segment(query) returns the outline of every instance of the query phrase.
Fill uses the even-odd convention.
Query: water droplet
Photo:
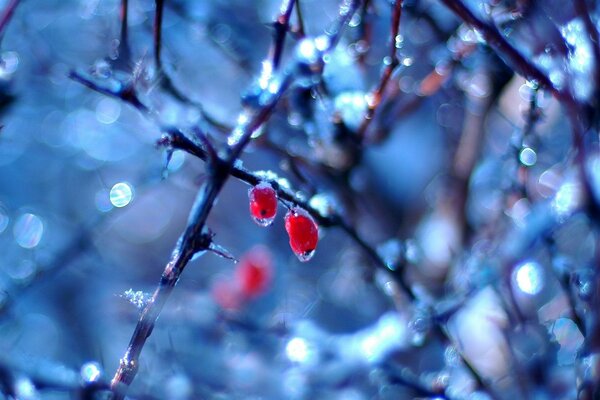
[[[392,271],[395,271],[401,263],[402,259],[403,251],[402,243],[398,239],[393,238],[381,244],[377,248],[377,252],[386,264],[386,267]]]
[[[19,58],[17,53],[12,51],[6,51],[1,54],[0,59],[0,79],[6,80],[10,79],[13,74],[17,69],[19,64]]]
[[[395,37],[395,46],[398,50],[399,49],[402,47],[403,43],[403,36],[399,34]]]
[[[413,346],[421,346],[425,341],[427,335],[430,329],[432,324],[431,317],[430,313],[423,306],[419,306],[414,309],[412,319],[409,321],[408,325],[411,335],[410,339]]]
[[[87,362],[81,367],[80,372],[81,377],[84,382],[87,383],[97,382],[102,376],[103,372],[101,366],[96,362]]]
[[[104,59],[100,59],[95,62],[92,68],[91,72],[94,77],[102,79],[106,79],[110,77],[112,74],[112,70],[110,64]]]
[[[28,249],[36,247],[39,243],[43,235],[44,227],[42,220],[37,216],[31,213],[27,213],[20,216],[17,220],[13,228],[13,232],[16,242],[22,247]]]
[[[537,263],[533,261],[528,261],[517,267],[515,274],[515,280],[519,289],[524,293],[531,295],[536,295],[542,290],[544,283],[544,273],[541,266]]]
[[[112,187],[109,194],[110,201],[112,205],[119,208],[127,206],[132,200],[133,196],[133,192],[132,188],[128,183],[124,182],[119,182]]]
[[[519,161],[525,166],[529,167],[535,165],[537,161],[537,156],[536,152],[532,149],[528,147],[524,147],[521,151],[519,155]]]
[[[303,262],[307,262],[310,260],[311,260],[315,253],[315,250],[311,250],[313,251],[309,251],[302,253],[295,253],[295,254],[299,260],[299,261]]]
[[[175,172],[179,170],[184,164],[186,159],[186,154],[184,151],[178,150],[174,150],[171,155],[171,159],[170,160],[167,168],[170,173]]]
[[[267,218],[261,218],[253,217],[253,219],[259,226],[263,227],[267,227],[271,225],[275,219],[275,217]]]

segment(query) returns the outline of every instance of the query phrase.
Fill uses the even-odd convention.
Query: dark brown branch
[[[228,152],[225,158],[214,160],[209,166],[209,179],[201,188],[191,211],[186,228],[181,236],[169,262],[166,266],[158,286],[151,298],[144,308],[132,336],[129,344],[111,384],[115,400],[120,400],[124,398],[126,390],[137,374],[140,354],[155,325],[157,319],[186,266],[194,254],[207,250],[211,242],[211,236],[205,233],[206,221],[218,195],[232,172],[235,162],[251,139],[252,134],[267,121],[282,95],[292,82],[292,76],[288,73],[283,78],[276,92],[271,95],[265,105],[253,115],[248,123],[237,127],[230,133]],[[331,51],[339,39],[342,29],[354,12],[358,4],[358,0],[343,6],[339,18],[339,24],[334,32],[330,37],[330,46],[326,51]]]
[[[547,90],[563,103],[567,103],[578,104],[577,100],[566,90],[559,90],[543,72],[535,65],[528,60],[521,52],[511,45],[495,26],[478,18],[461,0],[439,0],[444,4],[457,16],[469,25],[479,31],[486,41],[487,45],[494,49],[502,59],[518,73],[526,78],[526,79],[536,81],[539,86]]]
[[[14,14],[16,8],[19,4],[21,0],[11,0],[7,5],[0,16],[0,40],[2,39],[6,28],[9,22],[12,18]]]
[[[176,87],[167,71],[165,70],[162,57],[162,32],[164,12],[164,0],[155,0],[155,16],[153,30],[153,39],[154,59],[158,81],[163,89],[179,101],[183,103],[188,103],[197,108],[205,121],[216,129],[222,132],[229,132],[231,128],[219,122],[214,118],[206,113],[202,104],[192,99],[186,95]]]
[[[131,55],[128,38],[128,4],[129,0],[121,0],[120,11],[120,20],[121,24],[120,29],[120,36],[118,50],[118,57],[116,61],[121,68],[126,69],[130,61]]]
[[[399,65],[399,61],[396,55],[397,48],[396,41],[399,33],[402,10],[403,0],[395,0],[393,5],[390,34],[388,48],[389,46],[388,54],[386,58],[385,66],[380,80],[376,89],[370,95],[368,103],[368,108],[363,121],[359,127],[357,134],[362,141],[365,137],[367,128],[373,119],[376,111],[381,102],[385,90],[395,68]]]
[[[295,0],[285,0],[285,6],[282,7],[282,11],[273,25],[274,27],[274,38],[270,53],[273,70],[277,70],[280,65],[281,57],[283,52],[286,36],[289,29],[290,18],[295,4]]]

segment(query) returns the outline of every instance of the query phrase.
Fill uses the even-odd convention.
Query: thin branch
[[[495,26],[478,18],[461,0],[439,0],[444,4],[455,14],[466,23],[476,29],[485,39],[487,44],[499,54],[507,64],[509,64],[515,71],[523,76],[527,79],[536,81],[539,86],[549,91],[558,99],[565,103],[578,104],[577,100],[566,90],[559,90],[546,75],[534,64],[527,59],[521,52],[511,45]]]
[[[160,83],[161,88],[174,97],[179,101],[183,103],[189,103],[198,109],[202,117],[206,122],[219,131],[224,132],[228,132],[231,128],[221,123],[211,116],[207,114],[202,104],[197,101],[192,99],[177,88],[164,67],[162,56],[162,36],[164,12],[164,0],[155,0],[155,16],[153,30],[153,38],[154,60],[157,73],[157,79]]]
[[[5,30],[9,22],[12,18],[15,10],[19,4],[21,0],[11,0],[7,5],[0,16],[0,40],[3,38]]]
[[[369,95],[368,108],[363,121],[358,129],[357,134],[361,141],[365,139],[366,131],[374,116],[377,109],[381,102],[385,90],[395,68],[399,65],[399,61],[396,55],[397,49],[396,41],[398,37],[402,12],[403,0],[394,0],[392,13],[390,34],[388,48],[388,54],[385,60],[385,66],[380,80],[376,89]]]
[[[225,159],[220,158],[210,165],[209,172],[210,178],[200,189],[190,214],[186,228],[181,236],[163,273],[159,284],[151,298],[145,306],[117,371],[111,383],[111,387],[114,392],[114,399],[119,400],[123,399],[127,388],[136,376],[139,364],[139,357],[146,341],[154,328],[157,319],[186,266],[194,255],[209,248],[212,239],[205,232],[206,221],[218,195],[228,179],[234,167],[235,162],[251,139],[253,133],[266,122],[283,94],[289,87],[293,78],[290,73],[286,73],[275,93],[270,96],[264,106],[251,117],[250,121],[235,128],[228,138],[228,152]],[[325,51],[330,52],[339,40],[342,29],[356,9],[358,1],[343,4],[336,29],[330,36],[330,45]]]
[[[285,0],[284,4],[282,5],[280,14],[273,25],[274,27],[274,38],[272,46],[269,52],[271,57],[271,62],[273,70],[277,70],[280,65],[281,57],[283,53],[286,35],[289,30],[289,25],[292,12],[295,4],[295,0]]]

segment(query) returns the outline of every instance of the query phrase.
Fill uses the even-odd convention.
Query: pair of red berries
[[[298,207],[293,207],[287,213],[285,217],[285,228],[289,237],[289,243],[291,248],[300,261],[304,262],[311,259],[317,246],[318,240],[318,228],[316,223],[310,215],[304,210]],[[277,196],[275,191],[267,182],[261,182],[249,190],[250,212],[254,220],[261,226],[267,226],[272,224],[277,212]]]

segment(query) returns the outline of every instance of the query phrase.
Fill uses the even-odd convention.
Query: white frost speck
[[[152,296],[150,294],[142,291],[135,291],[131,288],[122,293],[121,297],[127,300],[137,308],[142,309]]]

